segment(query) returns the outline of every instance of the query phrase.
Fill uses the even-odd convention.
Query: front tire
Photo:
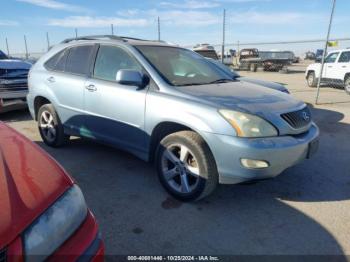
[[[52,104],[46,104],[41,106],[38,112],[38,117],[37,115],[38,123],[38,128],[43,141],[47,145],[51,147],[61,147],[69,140],[69,136],[64,133],[64,129],[59,117]]]
[[[184,201],[198,200],[210,194],[216,187],[218,183],[218,174],[216,164],[213,156],[208,146],[202,138],[197,133],[190,131],[181,131],[170,135],[169,135],[163,139],[158,147],[156,155],[156,162],[158,174],[160,181],[166,190],[175,198]]]
[[[316,87],[317,85],[317,80],[314,72],[309,72],[307,76],[307,82],[309,87]]]
[[[251,63],[249,67],[249,70],[252,72],[256,72],[257,70],[257,64]]]
[[[344,82],[344,89],[347,94],[350,95],[350,76],[347,76]]]

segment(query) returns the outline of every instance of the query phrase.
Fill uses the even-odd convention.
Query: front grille
[[[13,88],[25,88],[27,87],[27,83],[25,82],[23,83],[18,83],[4,84],[0,85],[1,90],[2,89]]]
[[[7,249],[2,249],[4,250],[0,250],[0,262],[6,262],[7,261],[6,250]]]
[[[295,129],[299,129],[308,126],[311,121],[311,113],[308,107],[303,108],[303,109],[296,111],[283,114],[281,116],[289,125]]]

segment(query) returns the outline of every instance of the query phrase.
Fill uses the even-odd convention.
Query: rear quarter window
[[[64,50],[59,52],[49,59],[44,65],[46,69],[56,71],[64,71],[65,61],[67,54],[66,50]]]
[[[343,51],[338,61],[340,63],[349,63],[350,61],[350,51],[345,51],[344,53]]]
[[[79,46],[75,47],[69,49],[69,53],[66,61],[65,72],[68,72],[73,74],[84,75],[88,73],[90,66],[90,60],[93,50],[93,46],[91,45],[87,45],[83,46]]]

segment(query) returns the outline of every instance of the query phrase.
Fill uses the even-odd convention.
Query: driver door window
[[[142,71],[141,67],[135,59],[129,54],[121,48],[113,46],[100,46],[96,60],[95,65],[93,76],[98,79],[110,81],[116,81],[116,75],[119,70],[124,69],[128,69]]]
[[[325,63],[334,63],[336,60],[339,54],[338,52],[334,53],[329,54],[325,60]]]

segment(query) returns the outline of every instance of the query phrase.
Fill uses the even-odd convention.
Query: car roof
[[[113,43],[120,42],[134,46],[139,46],[143,45],[152,46],[176,46],[173,44],[171,44],[164,41],[151,40],[147,40],[129,37],[118,36],[110,35],[93,35],[89,36],[84,36],[73,38],[68,38],[61,42],[62,44],[75,43],[83,42],[84,43]]]
[[[342,52],[346,51],[350,51],[350,48],[346,49],[342,49],[334,50],[327,52],[330,54],[331,53]]]

